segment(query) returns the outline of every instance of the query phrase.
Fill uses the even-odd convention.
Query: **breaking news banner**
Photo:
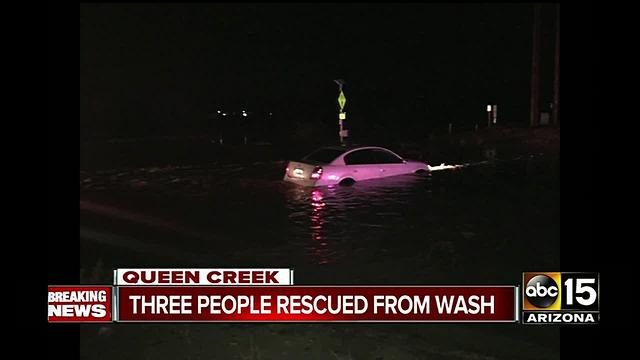
[[[48,286],[48,322],[112,322],[112,286]]]
[[[293,270],[288,268],[196,269],[143,269],[127,268],[114,270],[114,285],[68,286],[49,286],[48,301],[48,322],[62,322],[356,322],[521,322],[527,324],[587,324],[599,322],[599,274],[586,272],[524,272],[522,285],[434,286],[425,285],[397,286],[293,285]]]
[[[600,322],[599,303],[599,273],[595,272],[524,272],[522,283],[522,323],[527,324],[595,324]]]

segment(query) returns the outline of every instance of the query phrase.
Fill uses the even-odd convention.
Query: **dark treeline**
[[[499,103],[499,122],[525,126],[528,122],[531,58],[532,5],[521,4],[411,5],[399,6],[365,5],[269,5],[234,6],[212,5],[93,5],[81,6],[80,126],[82,138],[184,135],[222,136],[234,141],[285,141],[298,137],[337,137],[337,87],[332,79],[345,78],[347,126],[353,136],[419,138],[435,132],[446,132],[449,122],[457,129],[471,129],[475,124],[486,125],[486,104]],[[546,111],[551,100],[555,22],[553,4],[543,5],[543,34],[541,88],[541,110]],[[237,114],[222,118],[217,110]],[[247,117],[240,116],[243,109],[249,112]]]

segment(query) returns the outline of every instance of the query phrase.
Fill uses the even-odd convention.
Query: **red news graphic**
[[[48,286],[48,322],[112,322],[112,286]]]
[[[118,269],[114,270],[114,285],[146,285],[150,286],[161,285],[182,285],[186,286],[205,285],[211,286],[218,285],[293,285],[293,270],[285,268],[271,268],[267,269]]]
[[[512,286],[293,286],[250,286],[227,287],[205,286],[125,286],[117,288],[118,310],[117,321],[126,322],[334,322],[499,322],[518,322],[518,308],[516,304],[516,287]]]

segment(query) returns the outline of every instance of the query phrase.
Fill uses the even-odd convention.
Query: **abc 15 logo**
[[[568,310],[599,311],[599,273],[593,272],[523,272],[523,310],[528,311],[547,311]]]

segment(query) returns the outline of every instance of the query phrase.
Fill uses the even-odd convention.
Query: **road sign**
[[[343,109],[346,102],[346,98],[343,92],[344,91],[340,91],[340,94],[338,98],[338,102],[341,110]]]

